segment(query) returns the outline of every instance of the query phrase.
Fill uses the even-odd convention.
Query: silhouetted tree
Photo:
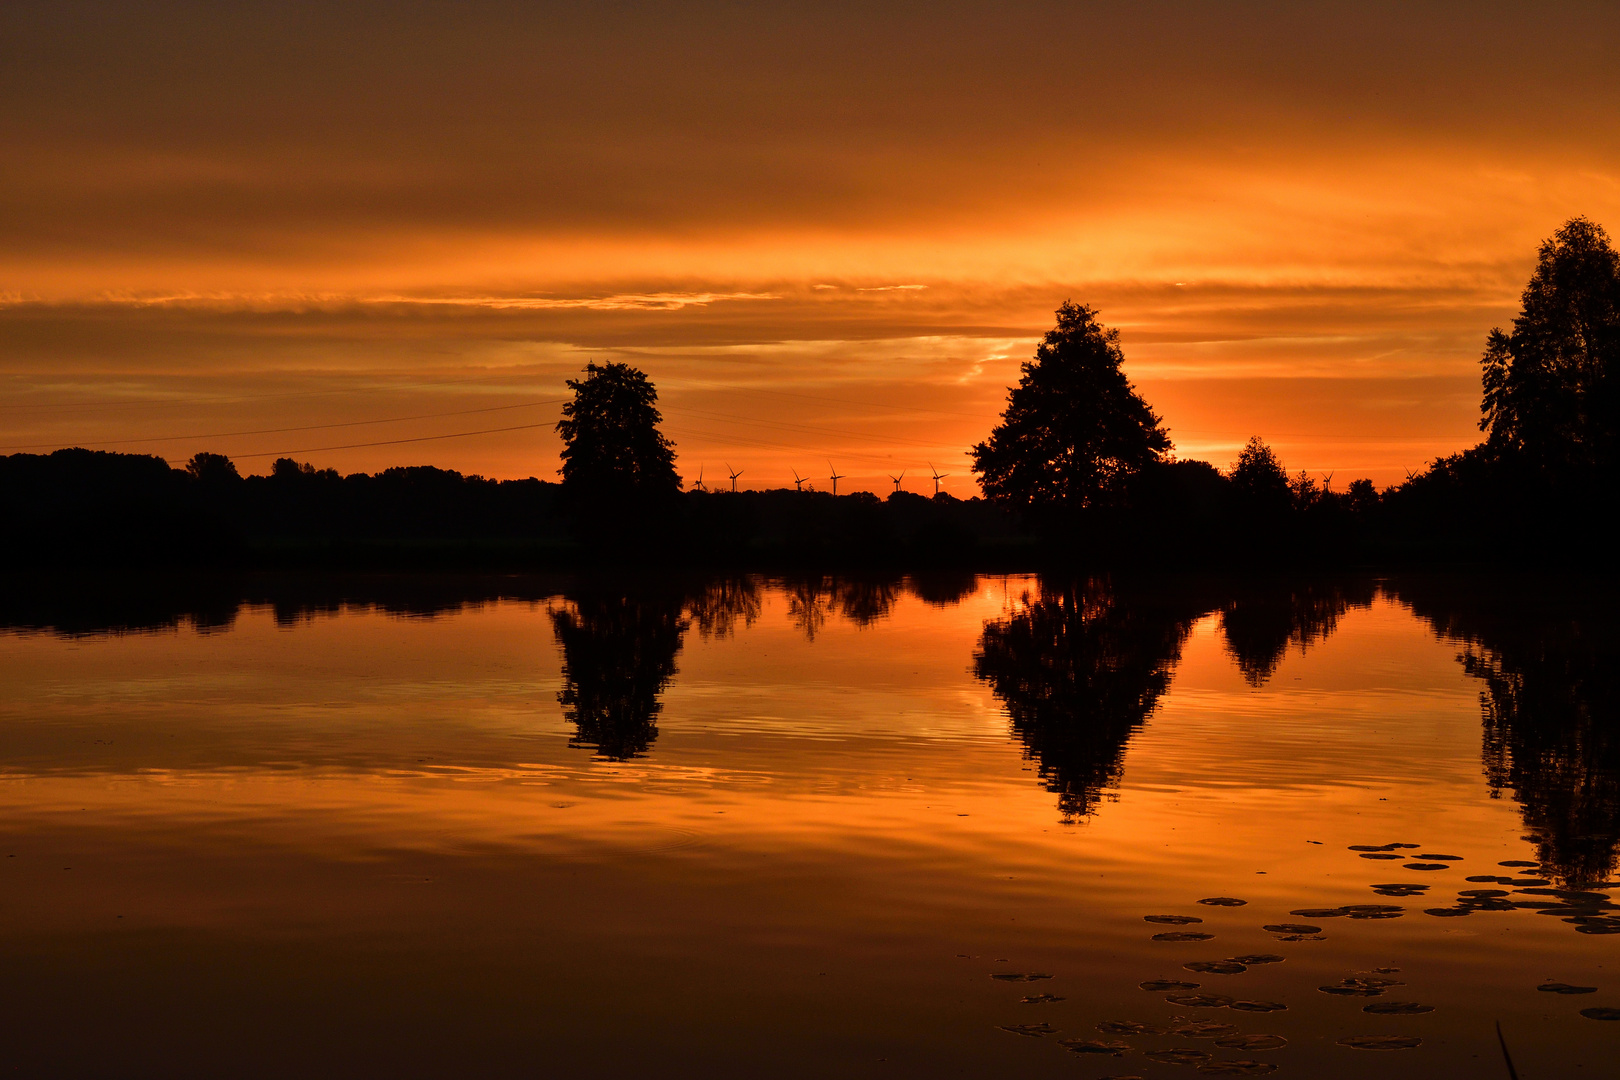
[[[656,738],[661,694],[676,671],[675,660],[688,624],[682,616],[683,599],[678,592],[622,592],[592,589],[572,598],[572,606],[550,613],[562,653],[564,686],[557,696],[566,718],[578,728],[571,745],[592,747],[604,759],[623,760],[644,754]]]
[[[1614,465],[1620,407],[1620,260],[1603,229],[1583,216],[1569,220],[1541,246],[1537,266],[1522,296],[1522,309],[1510,333],[1492,329],[1482,361],[1483,401],[1481,426],[1491,450],[1541,475],[1556,476],[1574,469]]]
[[[563,418],[555,427],[564,440],[561,474],[566,489],[591,499],[608,499],[616,496],[665,494],[679,490],[681,482],[674,468],[674,444],[660,432],[656,389],[642,372],[623,363],[590,364],[583,380],[567,380],[575,398],[563,406]]]
[[[971,448],[972,466],[987,497],[1021,506],[1076,511],[1120,502],[1131,477],[1159,458],[1172,445],[1159,420],[1124,375],[1117,330],[1103,328],[1094,309],[1066,302],[1057,311],[1057,326],[1046,334],[1032,361],[1023,364],[1019,386],[1010,389],[1003,419],[986,440]]]
[[[186,471],[192,478],[200,483],[213,486],[239,481],[241,478],[236,466],[228,456],[206,452],[198,452],[187,462]]]
[[[1273,510],[1286,510],[1292,501],[1291,485],[1286,470],[1272,449],[1258,436],[1253,436],[1244,447],[1230,470],[1230,481],[1240,500],[1252,507]]]
[[[1202,610],[1184,596],[1126,598],[1102,581],[1060,582],[1043,579],[1037,596],[1026,595],[1013,615],[986,623],[974,658],[974,672],[1006,706],[1014,732],[1037,765],[1048,789],[1057,793],[1060,811],[1068,821],[1091,814],[1106,789],[1118,783],[1126,743],[1152,713],[1169,684],[1183,641]]]

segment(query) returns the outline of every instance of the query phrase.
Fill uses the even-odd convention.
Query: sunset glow
[[[1177,455],[1228,465],[1249,435],[1266,437],[1289,467],[1387,483],[1478,440],[1478,360],[1487,331],[1511,320],[1540,241],[1577,213],[1620,229],[1620,87],[1611,70],[1620,24],[1612,6],[1536,11],[1473,5],[1334,14],[1267,5],[935,6],[877,12],[826,7],[596,9],[409,6],[319,13],[253,5],[144,13],[74,5],[14,6],[1,15],[0,453],[75,445],[185,457],[211,449],[258,473],[284,453],[343,472],[427,463],[498,477],[556,477],[561,385],[589,360],[631,360],[655,381],[684,479],[741,468],[744,488],[845,473],[840,490],[929,490],[928,467],[947,473],[946,491],[973,493],[965,451],[986,434],[1060,301],[1088,303],[1121,332],[1130,377],[1168,425]]]

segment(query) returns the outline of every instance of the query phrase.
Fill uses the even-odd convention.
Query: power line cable
[[[186,441],[265,434],[353,427],[403,422],[415,420],[484,413],[565,403],[568,399],[547,399],[516,404],[379,419],[231,432],[219,432],[203,434],[110,440],[77,443],[81,447],[99,447],[170,441]],[[0,445],[0,450],[25,450],[61,445],[53,443]]]

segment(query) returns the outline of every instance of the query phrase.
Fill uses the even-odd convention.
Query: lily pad
[[[1120,1041],[1109,1041],[1073,1039],[1059,1040],[1059,1044],[1063,1046],[1071,1052],[1079,1054],[1103,1054],[1115,1056],[1121,1056],[1130,1051],[1131,1047],[1128,1043]]]
[[[1242,973],[1247,970],[1246,965],[1235,961],[1222,960],[1220,961],[1195,961],[1183,965],[1184,969],[1198,973],[1207,974],[1233,975]]]
[[[1246,906],[1248,901],[1231,897],[1210,897],[1198,900],[1197,903],[1208,906],[1227,907],[1233,907]]]
[[[1276,1035],[1253,1034],[1245,1035],[1239,1034],[1218,1039],[1215,1045],[1222,1048],[1250,1051],[1265,1051],[1279,1049],[1286,1045],[1287,1041],[1284,1037]]]
[[[1413,1036],[1370,1035],[1352,1036],[1339,1039],[1338,1044],[1355,1049],[1384,1051],[1414,1048],[1421,1045],[1422,1039]]]
[[[1277,954],[1247,954],[1228,958],[1228,962],[1242,964],[1248,966],[1255,966],[1282,962],[1287,958]]]
[[[1217,1008],[1228,1007],[1234,1003],[1234,999],[1225,995],[1202,993],[1175,993],[1166,996],[1166,1001],[1171,1004],[1189,1008]]]
[[[1319,919],[1345,916],[1349,914],[1348,910],[1342,907],[1334,908],[1315,908],[1297,909],[1290,911],[1291,915],[1306,918]]]
[[[1152,940],[1157,941],[1181,942],[1192,941],[1204,941],[1213,939],[1215,935],[1204,932],[1173,931],[1152,935]]]
[[[998,1025],[998,1029],[1021,1036],[1037,1038],[1056,1033],[1060,1030],[1045,1023],[1034,1024]]]
[[[1203,919],[1199,917],[1182,915],[1150,915],[1144,917],[1144,921],[1152,923],[1171,925],[1185,925],[1202,923]]]
[[[1212,1061],[1198,1066],[1197,1072],[1202,1075],[1255,1076],[1266,1075],[1277,1070],[1278,1066],[1273,1063],[1267,1063],[1248,1060],[1229,1060],[1225,1061]]]
[[[1541,865],[1537,861],[1521,860],[1505,860],[1500,862],[1496,865],[1512,868],[1537,868]]]
[[[1441,862],[1413,862],[1404,864],[1403,865],[1405,869],[1416,871],[1437,871],[1444,870],[1449,868],[1448,864]]]
[[[1434,1006],[1411,1002],[1375,1002],[1363,1007],[1363,1012],[1378,1015],[1417,1015],[1434,1011]]]
[[[1139,988],[1152,992],[1177,991],[1186,991],[1195,990],[1200,987],[1200,983],[1175,980],[1148,980],[1139,984]]]
[[[1455,906],[1457,907],[1433,908],[1425,909],[1426,914],[1436,917],[1458,917],[1470,915],[1472,908],[1465,906]]]
[[[1229,1007],[1235,1011],[1263,1013],[1286,1011],[1288,1007],[1284,1004],[1276,1002],[1253,1000],[1239,1000],[1233,1002]]]
[[[1416,856],[1417,859],[1427,861],[1462,861],[1464,857],[1446,854],[1420,853]]]
[[[1179,1048],[1147,1052],[1142,1055],[1146,1059],[1162,1063],[1186,1065],[1194,1065],[1210,1061],[1214,1055],[1200,1050]]]
[[[1375,860],[1397,860],[1406,857],[1396,853],[1372,852],[1364,852],[1359,856],[1364,859]]]
[[[1029,995],[1021,998],[1019,1003],[1028,1004],[1056,1003],[1066,999],[1062,996],[1050,994],[1038,994],[1036,995]]]
[[[1311,924],[1291,923],[1265,924],[1262,929],[1271,933],[1297,935],[1308,935],[1320,933],[1322,928]]]
[[[1134,1021],[1106,1021],[1096,1024],[1097,1030],[1106,1034],[1133,1035],[1149,1035],[1156,1036],[1166,1034],[1166,1029],[1150,1024]]]
[[[1580,1010],[1582,1016],[1590,1019],[1611,1021],[1620,1020],[1620,1008],[1602,1007],[1594,1007]]]
[[[1236,1034],[1239,1030],[1236,1025],[1204,1020],[1190,1020],[1178,1022],[1170,1027],[1169,1034],[1193,1038],[1217,1038]]]
[[[995,980],[1009,982],[1028,982],[1053,979],[1053,975],[1042,973],[993,973],[989,976]]]
[[[1538,991],[1564,995],[1577,995],[1597,992],[1597,988],[1569,984],[1561,982],[1548,982],[1537,986]]]

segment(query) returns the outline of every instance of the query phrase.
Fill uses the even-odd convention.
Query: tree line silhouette
[[[1009,395],[1001,421],[969,454],[984,497],[789,491],[683,491],[650,379],[626,363],[588,364],[556,428],[563,441],[561,481],[493,480],[425,466],[346,475],[283,457],[266,476],[243,476],[226,456],[204,451],[176,470],[157,457],[76,450],[0,457],[0,495],[11,514],[0,554],[13,562],[340,563],[379,565],[431,562],[582,562],[635,558],[745,566],[820,562],[972,565],[1003,568],[1080,560],[1266,565],[1288,560],[1557,560],[1595,555],[1615,506],[1620,445],[1620,262],[1601,226],[1575,217],[1544,243],[1511,331],[1491,330],[1482,357],[1482,442],[1380,492],[1364,477],[1335,490],[1287,466],[1255,436],[1228,467],[1174,456],[1169,431],[1125,376],[1119,336],[1089,307],[1066,301]]]

